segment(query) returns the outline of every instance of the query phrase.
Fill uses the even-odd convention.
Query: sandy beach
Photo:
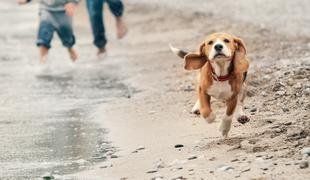
[[[48,58],[49,73],[43,75],[37,72],[38,56],[34,43],[38,23],[37,2],[21,7],[9,0],[1,2],[0,14],[3,26],[0,30],[1,51],[0,56],[1,103],[0,118],[1,143],[0,154],[0,179],[16,180],[23,179],[42,179],[42,174],[47,173],[46,178],[61,180],[200,180],[216,179],[287,180],[305,180],[310,178],[309,158],[310,154],[310,15],[308,0],[237,0],[233,1],[197,0],[125,0],[125,16],[129,31],[126,37],[120,40],[116,38],[114,17],[105,8],[105,16],[108,41],[106,58],[99,60],[96,56],[96,49],[93,45],[91,32],[84,0],[80,5],[74,20],[74,27],[77,39],[76,49],[79,55],[78,61],[72,65],[65,49],[57,37],[52,43],[53,47]],[[189,112],[196,101],[196,81],[198,72],[184,70],[184,61],[173,54],[169,48],[169,44],[190,51],[195,51],[206,36],[215,32],[225,32],[238,36],[245,41],[251,63],[247,80],[248,89],[244,110],[251,119],[247,124],[240,124],[234,119],[228,139],[223,139],[218,129],[225,112],[225,104],[212,99],[211,104],[217,116],[215,123],[208,124],[200,117]]]
[[[268,1],[255,1],[251,4],[246,1],[238,1],[239,5],[228,2],[216,9],[216,1],[198,2],[154,1],[126,1],[127,19],[130,31],[127,37],[121,42],[112,40],[108,47],[110,57],[117,57],[117,61],[107,57],[107,63],[118,67],[118,73],[131,88],[127,98],[119,99],[104,105],[96,111],[96,121],[108,130],[108,138],[118,150],[108,157],[108,161],[94,167],[89,170],[73,175],[76,179],[265,179],[306,179],[310,177],[310,169],[306,167],[309,159],[303,152],[310,146],[309,95],[309,66],[310,60],[309,45],[310,41],[309,30],[301,25],[310,21],[302,13],[307,13],[304,7],[310,4],[305,1],[276,1],[268,2],[268,8],[256,8],[264,5]],[[189,113],[196,99],[195,86],[196,72],[183,71],[183,61],[174,56],[169,49],[169,44],[189,50],[194,50],[207,34],[222,31],[234,34],[244,39],[247,45],[251,64],[248,81],[249,89],[245,110],[252,120],[243,126],[235,120],[228,139],[223,140],[218,130],[219,123],[224,113],[224,104],[213,100],[212,105],[218,116],[215,123],[208,124],[199,117]],[[293,7],[289,11],[285,11],[287,7]],[[233,7],[238,7],[233,14]]]

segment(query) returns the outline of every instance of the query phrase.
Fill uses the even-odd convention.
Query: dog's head
[[[222,33],[216,33],[207,37],[203,43],[199,47],[198,52],[193,53],[189,53],[184,57],[185,61],[185,69],[190,70],[194,70],[199,69],[203,67],[207,61],[210,61],[211,63],[219,61],[234,61],[235,68],[241,71],[248,66],[245,58],[246,52],[246,48],[244,42],[239,38],[228,34]]]

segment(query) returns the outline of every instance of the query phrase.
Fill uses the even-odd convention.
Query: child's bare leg
[[[124,18],[121,16],[117,17],[116,18],[116,22],[117,36],[119,39],[123,38],[127,33],[127,27],[124,21]]]
[[[74,62],[76,61],[78,57],[76,52],[75,49],[72,48],[68,48],[69,55],[73,63]]]
[[[41,64],[45,64],[46,62],[47,57],[49,49],[44,46],[40,45],[42,46],[39,46],[40,61]]]

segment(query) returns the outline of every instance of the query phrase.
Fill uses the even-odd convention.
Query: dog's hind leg
[[[230,131],[234,112],[236,108],[238,99],[238,96],[233,96],[233,97],[226,101],[227,109],[226,108],[226,113],[221,123],[220,127],[219,131],[220,130],[224,138],[226,138],[228,136],[228,132]]]

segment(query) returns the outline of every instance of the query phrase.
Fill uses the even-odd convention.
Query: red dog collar
[[[230,79],[231,73],[229,73],[223,76],[217,76],[216,73],[215,73],[213,68],[211,64],[210,65],[211,69],[212,73],[211,73],[214,80],[217,81],[222,81],[220,82],[225,81],[226,81]]]
[[[219,81],[226,81],[230,79],[230,74],[229,74],[222,76],[218,76],[213,72],[212,71],[212,76],[214,80]]]

